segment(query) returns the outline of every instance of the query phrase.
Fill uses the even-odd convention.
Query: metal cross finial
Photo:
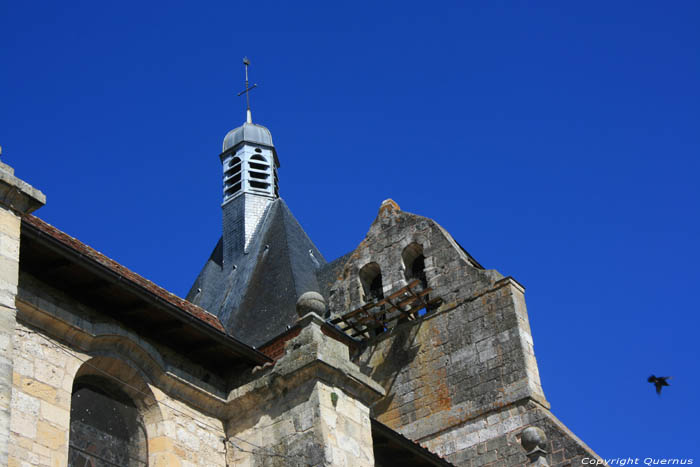
[[[241,96],[242,94],[246,94],[247,112],[247,122],[252,124],[252,116],[250,107],[250,103],[249,94],[251,90],[257,87],[257,84],[253,84],[253,85],[249,87],[248,72],[248,67],[250,64],[249,58],[245,57],[243,59],[243,63],[245,66],[245,90],[238,93],[238,96]]]

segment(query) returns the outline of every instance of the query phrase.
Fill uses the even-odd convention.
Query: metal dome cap
[[[225,152],[229,149],[234,147],[243,142],[258,144],[274,148],[271,133],[265,126],[247,122],[240,126],[228,132],[223,141],[223,147],[222,152]]]

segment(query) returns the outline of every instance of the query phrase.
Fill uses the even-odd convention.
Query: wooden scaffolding
[[[344,332],[355,338],[366,339],[389,329],[391,323],[400,319],[415,320],[419,315],[421,310],[428,312],[438,306],[441,301],[440,297],[430,299],[429,295],[433,288],[424,288],[419,279],[414,279],[404,287],[383,298],[375,300],[332,320],[331,323],[337,326]]]

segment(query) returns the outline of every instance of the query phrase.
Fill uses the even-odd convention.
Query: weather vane
[[[252,116],[250,107],[250,103],[249,94],[251,90],[257,87],[257,84],[253,84],[253,85],[249,87],[248,72],[248,67],[250,64],[249,58],[245,57],[243,59],[243,63],[245,66],[245,90],[238,93],[238,96],[241,96],[242,94],[246,94],[247,114],[247,122],[252,124]]]

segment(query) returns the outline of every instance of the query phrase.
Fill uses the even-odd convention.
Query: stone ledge
[[[274,365],[265,369],[266,373],[245,384],[241,385],[230,392],[227,403],[227,408],[233,414],[267,398],[284,394],[288,389],[305,384],[312,380],[317,380],[333,386],[341,387],[351,395],[367,405],[386,395],[384,388],[369,377],[360,372],[359,367],[350,361],[347,346],[325,335],[321,328],[323,322],[320,317],[308,315],[300,322],[306,325],[298,336],[288,341],[286,345],[286,353]]]
[[[224,410],[225,402],[225,394],[211,385],[198,380],[181,368],[174,362],[168,362],[157,348],[133,333],[113,323],[95,323],[75,316],[70,312],[53,304],[53,314],[41,308],[51,304],[40,299],[34,301],[23,295],[18,302],[18,321],[33,331],[45,335],[58,349],[62,346],[61,342],[67,342],[73,350],[90,357],[86,360],[74,355],[77,360],[88,361],[93,357],[103,356],[117,358],[129,363],[143,375],[145,380],[157,384],[170,397],[181,400],[196,407],[205,415],[214,416]]]
[[[525,291],[525,287],[516,280],[511,276],[508,276],[502,279],[501,279],[494,283],[494,289],[499,288],[506,284],[511,285],[518,289],[522,293],[526,292]]]
[[[0,204],[21,214],[28,214],[43,206],[46,202],[46,196],[39,190],[13,175],[15,170],[5,164],[0,164]]]

